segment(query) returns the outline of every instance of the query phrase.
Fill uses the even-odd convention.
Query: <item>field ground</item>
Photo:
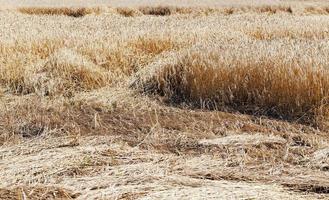
[[[322,199],[329,199],[329,147],[328,122],[329,108],[327,100],[329,96],[329,3],[322,1],[215,1],[100,1],[62,1],[40,0],[36,1],[2,0],[0,14],[0,199],[205,199]]]

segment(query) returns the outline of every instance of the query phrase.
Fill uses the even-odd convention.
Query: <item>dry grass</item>
[[[141,8],[140,10],[143,14],[147,15],[151,15],[162,16],[171,15],[172,13],[172,8],[166,7],[143,7],[145,8]]]
[[[179,198],[188,198],[202,199],[205,192],[213,198],[309,199],[328,198],[328,139],[329,53],[329,22],[326,2],[302,1],[297,3],[293,1],[239,1],[229,2],[208,0],[183,2],[163,1],[122,1],[105,5],[98,2],[82,6],[73,0],[65,6],[46,0],[39,4],[35,2],[25,2],[12,9],[0,9],[0,144],[0,199],[44,198],[49,199],[138,199],[168,198],[175,194]]]
[[[26,7],[24,8],[19,8],[18,11],[24,14],[35,15],[61,15],[73,17],[82,17],[91,14],[95,13],[96,14],[100,12],[100,10],[95,8],[51,8],[43,8],[33,7],[35,8],[30,7]]]
[[[327,15],[329,12],[329,6],[306,6],[296,7],[290,4],[282,5],[268,5],[264,5],[252,6],[248,5],[240,6],[232,6],[216,7],[205,6],[201,7],[169,6],[152,6],[126,7],[117,7],[113,9],[110,7],[105,6],[101,7],[87,7],[89,8],[80,7],[21,7],[17,9],[20,13],[30,15],[54,15],[74,17],[83,17],[92,14],[100,15],[106,13],[116,13],[126,17],[139,17],[143,15],[159,16],[180,15],[180,14],[187,15],[201,15],[222,14],[228,15],[244,13],[254,13],[277,14],[293,14],[316,15]]]

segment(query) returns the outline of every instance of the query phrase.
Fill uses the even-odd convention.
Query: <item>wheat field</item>
[[[1,0],[0,10],[0,199],[329,199],[329,12],[329,3],[325,1],[297,0],[266,1],[246,0],[225,1],[205,0],[163,1],[65,0]]]

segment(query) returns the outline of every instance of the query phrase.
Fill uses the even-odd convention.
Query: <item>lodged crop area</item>
[[[144,199],[170,198],[175,193],[179,199],[188,195],[196,199],[202,198],[205,190],[210,197],[227,199],[238,198],[307,199],[328,198],[329,139],[327,130],[329,122],[329,4],[324,1],[233,1],[229,3],[222,1],[189,2],[161,1],[157,3],[148,1],[119,3],[102,1],[88,1],[90,6],[82,6],[73,0],[69,5],[60,5],[51,1],[21,2],[17,1],[7,1],[0,9],[0,169],[0,199],[103,199]],[[218,187],[222,191],[218,197]]]

